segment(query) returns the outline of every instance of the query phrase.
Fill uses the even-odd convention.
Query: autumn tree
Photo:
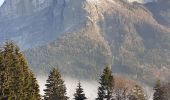
[[[114,82],[114,76],[113,78],[112,72],[110,67],[106,67],[103,72],[103,73],[100,78],[100,83],[99,81],[100,86],[98,88],[98,98],[97,96],[96,100],[113,100],[113,96]]]
[[[134,85],[134,82],[123,77],[119,76],[115,76],[114,79],[115,79],[114,94],[114,100],[127,100],[130,94],[131,90],[131,89]]]
[[[147,100],[144,93],[143,89],[138,85],[135,85],[135,86],[132,90],[129,96],[129,100]]]
[[[45,92],[44,99],[45,100],[67,100],[68,98],[66,95],[66,88],[63,80],[58,69],[53,69],[50,73],[50,74],[47,80],[47,83],[45,84],[46,88],[44,91]]]
[[[82,87],[80,82],[79,82],[77,87],[76,92],[74,95],[75,98],[73,99],[78,100],[83,100],[87,99],[85,95]]]

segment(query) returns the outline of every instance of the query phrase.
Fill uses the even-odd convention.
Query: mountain
[[[126,0],[129,2],[133,2],[144,3],[153,2],[157,0]]]
[[[153,2],[145,4],[145,5],[152,13],[154,17],[158,22],[159,23],[166,26],[170,27],[170,8],[169,4],[170,6],[170,1],[168,0],[163,1],[165,0],[158,0],[157,2]]]
[[[161,0],[144,4],[138,3],[129,3],[123,0],[6,0],[0,9],[0,35],[1,43],[5,41],[5,39],[12,39],[19,43],[23,50],[34,72],[38,75],[47,73],[52,67],[57,67],[62,71],[63,75],[76,78],[93,79],[97,77],[105,66],[112,66],[112,69],[115,74],[119,74],[147,84],[153,84],[156,77],[160,77],[166,81],[170,75],[169,73],[170,69],[169,65],[170,63],[170,41],[169,14],[169,8],[170,4],[166,3],[166,10],[163,10],[164,3],[169,1]],[[162,11],[164,11],[168,15],[162,16]],[[155,7],[160,12],[156,13]],[[162,5],[159,9],[158,5]]]
[[[74,77],[80,76],[82,78],[95,78],[99,73],[101,69],[108,65],[112,62],[112,56],[110,48],[108,44],[105,40],[103,36],[101,36],[99,27],[96,24],[98,23],[94,20],[98,20],[97,10],[96,12],[95,8],[92,12],[90,9],[95,7],[94,3],[96,2],[94,0],[93,2],[82,0],[73,0],[69,2],[68,1],[67,4],[63,4],[67,2],[60,3],[62,4],[60,5],[66,5],[62,13],[63,19],[61,23],[63,24],[63,27],[62,27],[65,31],[61,37],[50,43],[44,46],[26,51],[26,54],[31,64],[31,65],[36,66],[46,67],[48,68],[44,68],[45,71],[50,69],[47,66],[55,67],[59,67],[63,72],[65,76],[66,75]],[[40,59],[36,62],[42,62],[44,63],[40,63],[32,62],[36,59]],[[55,9],[54,7],[54,11],[56,9],[58,13],[57,5]],[[89,16],[90,12],[92,14]],[[41,52],[36,52],[39,51]]]
[[[43,44],[43,45],[55,39],[63,31],[62,26],[61,19],[62,21],[62,16],[60,13],[62,9],[62,7],[57,8],[58,10],[58,12],[54,12],[55,1],[53,0],[5,0],[3,5],[1,6],[0,11],[0,18],[1,26],[0,24],[1,36],[0,35],[1,42],[0,40],[1,43],[7,39],[11,39],[15,41],[24,49],[32,48]],[[64,6],[62,5],[58,4],[61,6]]]

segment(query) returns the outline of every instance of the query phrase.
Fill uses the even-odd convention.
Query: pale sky
[[[5,0],[0,0],[0,7],[4,1]]]

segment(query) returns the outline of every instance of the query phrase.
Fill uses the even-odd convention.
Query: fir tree
[[[68,98],[66,95],[66,88],[64,84],[64,81],[63,81],[59,71],[57,69],[53,69],[50,73],[50,74],[47,80],[46,89],[44,90],[45,92],[44,100],[67,100]]]
[[[97,96],[96,100],[113,100],[113,96],[114,82],[114,77],[113,77],[111,69],[108,67],[107,66],[104,70],[102,75],[101,76],[99,84],[100,84],[100,85],[98,89],[98,98]]]
[[[160,79],[157,79],[157,81],[154,88],[153,100],[164,100],[164,97],[163,88],[161,88],[161,84]]]
[[[41,98],[32,99],[31,97],[35,94],[31,91],[28,91],[29,88],[32,88],[32,90],[35,89],[29,85],[31,80],[30,74],[31,76],[32,72],[28,69],[28,66],[25,59],[23,55],[20,51],[18,47],[12,42],[6,42],[6,43],[2,50],[1,49],[0,64],[0,76],[1,74],[0,83],[0,98],[5,99],[3,98],[10,100],[26,100],[30,99],[34,100],[38,100]],[[28,96],[28,94],[33,94],[30,96]],[[38,95],[39,93],[39,91],[35,91],[37,92]]]
[[[82,92],[84,92],[80,82],[79,81],[78,86],[76,90],[76,93],[74,94],[75,98],[73,99],[78,100],[83,100],[87,99],[84,93]]]
[[[16,49],[15,45],[11,42],[6,42],[5,46],[3,48],[2,53],[1,51],[2,57],[2,58],[0,62],[1,63],[1,67],[2,69],[0,73],[1,73],[2,77],[1,75],[2,85],[1,83],[2,90],[1,92],[3,93],[2,96],[3,99],[4,97],[10,99],[16,100],[16,99],[20,100],[21,98],[18,96],[22,96],[22,79],[21,79],[23,75],[21,73],[21,69],[19,65],[18,59],[15,53],[15,49]],[[2,74],[3,72],[4,74],[3,76]]]
[[[165,83],[161,88],[163,92],[163,99],[161,100],[170,100],[170,83]]]
[[[40,93],[39,95],[40,90],[39,92],[39,86],[37,81],[34,75],[30,69],[27,68],[29,67],[27,62],[22,54],[23,53],[18,52],[17,54],[19,59],[20,65],[21,67],[22,65],[22,71],[24,75],[23,80],[24,81],[23,86],[23,95],[24,99],[29,100],[27,99],[36,100],[40,100],[41,98]],[[18,51],[17,49],[16,52]]]
[[[26,97],[25,95],[26,99],[27,100],[41,100],[41,97],[39,93],[40,92],[38,83],[36,79],[32,73],[30,73],[29,78],[28,84],[28,88],[25,89]]]
[[[3,60],[2,50],[0,50],[0,100],[7,99],[8,99],[9,89],[9,81],[8,74],[9,76],[8,68],[4,66],[2,62]]]

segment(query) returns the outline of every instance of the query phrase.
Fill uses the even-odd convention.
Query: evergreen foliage
[[[39,90],[39,86],[36,79],[32,73],[30,75],[29,81],[30,80],[28,83],[29,83],[28,86],[30,87],[25,90],[28,91],[27,96],[28,97],[30,97],[26,99],[35,100],[41,100],[41,97],[39,93],[40,91]]]
[[[83,100],[87,99],[84,93],[82,92],[84,92],[80,82],[79,81],[76,91],[75,95],[74,93],[75,98],[73,99],[78,100]]]
[[[163,91],[163,99],[161,100],[170,100],[170,83],[167,83],[163,85],[161,90]]]
[[[155,85],[154,89],[153,100],[170,100],[170,83],[166,83],[162,84],[160,80],[158,79]]]
[[[164,95],[163,89],[161,87],[161,83],[159,79],[158,79],[155,85],[154,89],[153,100],[164,100],[163,93]]]
[[[44,90],[45,92],[44,100],[67,100],[68,98],[66,95],[66,88],[63,80],[61,76],[59,71],[57,70],[59,69],[53,69],[50,73],[50,74],[47,80],[47,81],[46,85],[45,83],[46,89]]]
[[[40,100],[40,98],[38,86],[37,82],[32,73],[28,68],[28,65],[23,55],[20,51],[18,47],[12,42],[6,42],[6,43],[2,50],[1,48],[0,57],[0,76],[1,74],[0,81],[0,99],[17,100]],[[35,84],[37,86],[36,90],[35,88],[31,86],[31,84]],[[34,78],[34,81],[31,80]],[[29,91],[30,90],[32,91]]]
[[[114,82],[114,77],[113,77],[111,69],[108,67],[107,66],[104,70],[102,75],[101,76],[99,84],[100,84],[100,85],[98,89],[98,98],[97,96],[96,100],[113,100],[113,96]]]

